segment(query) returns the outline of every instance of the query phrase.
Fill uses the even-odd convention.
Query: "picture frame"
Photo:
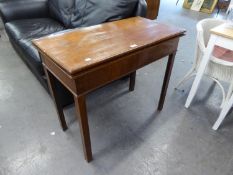
[[[212,13],[215,8],[217,4],[218,0],[204,0],[204,2],[200,10],[201,12],[208,13]],[[195,0],[184,0],[183,7],[187,9],[190,9],[194,1]]]
[[[194,0],[191,7],[191,10],[198,11],[200,11],[201,8],[204,1],[205,0]]]

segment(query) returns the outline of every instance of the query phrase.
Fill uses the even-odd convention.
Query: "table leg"
[[[91,145],[89,129],[87,113],[86,108],[85,96],[81,96],[79,97],[74,97],[75,105],[76,112],[79,124],[81,136],[82,137],[83,149],[85,158],[89,163],[92,159],[92,154]]]
[[[204,75],[205,69],[209,61],[210,57],[211,54],[214,48],[215,42],[217,38],[215,35],[211,35],[208,45],[203,57],[202,61],[201,61],[198,69],[197,72],[195,79],[193,83],[187,99],[185,105],[185,106],[187,109],[190,105],[196,93],[198,88],[203,75]]]
[[[130,74],[130,78],[129,91],[134,91],[135,87],[136,73],[136,71]]]
[[[58,98],[58,94],[55,87],[55,77],[45,68],[44,68],[48,83],[50,92],[52,96],[56,109],[58,116],[59,121],[61,126],[63,130],[64,131],[68,129],[64,115],[63,110],[63,108],[61,104],[59,99]]]
[[[166,95],[169,82],[173,66],[176,53],[176,52],[173,53],[169,55],[169,56],[167,65],[165,74],[163,83],[162,90],[160,96],[159,104],[157,110],[161,111],[163,108],[164,103]]]

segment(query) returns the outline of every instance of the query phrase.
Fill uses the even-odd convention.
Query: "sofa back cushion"
[[[138,2],[138,0],[75,0],[75,9],[71,19],[71,23],[72,27],[85,26],[89,26],[102,23],[104,22],[117,20],[130,17],[134,15],[135,13]]]
[[[64,24],[66,28],[84,27],[102,23],[126,18],[131,17],[135,15],[139,0],[49,0],[49,4],[50,14],[55,18]]]
[[[74,0],[48,0],[48,3],[50,16],[54,18],[60,22],[66,27],[70,26],[71,18],[74,5]]]

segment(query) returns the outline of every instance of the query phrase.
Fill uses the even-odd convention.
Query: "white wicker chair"
[[[227,13],[229,13],[229,11],[233,9],[233,0],[231,0],[231,1],[228,8]]]
[[[195,56],[195,60],[193,65],[190,71],[186,74],[182,80],[180,80],[176,86],[176,89],[183,83],[188,80],[192,77],[196,75],[196,70],[198,69],[199,65],[207,46],[210,36],[210,30],[213,28],[226,22],[225,20],[215,19],[206,19],[199,21],[196,27],[197,29],[196,47]],[[210,78],[218,84],[222,92],[223,97],[221,105],[221,108],[224,104],[225,100],[229,98],[233,89],[231,85],[228,91],[227,97],[226,97],[224,88],[220,82],[221,81],[228,82],[230,83],[233,79],[233,62],[226,61],[217,58],[212,55],[210,60],[211,60],[208,64],[206,71],[205,70],[205,75]]]

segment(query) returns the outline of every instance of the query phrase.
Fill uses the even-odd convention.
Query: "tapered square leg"
[[[45,72],[47,79],[49,87],[50,93],[52,96],[56,109],[58,116],[59,121],[62,129],[64,130],[62,131],[66,131],[68,129],[67,124],[65,120],[65,117],[63,112],[63,108],[61,104],[59,99],[58,98],[58,94],[55,87],[55,77],[44,67]]]
[[[161,111],[163,108],[164,103],[167,91],[167,90],[169,83],[170,78],[172,71],[173,66],[176,53],[176,52],[174,53],[169,55],[168,61],[165,74],[163,83],[162,90],[160,96],[159,104],[157,110]]]
[[[129,90],[130,91],[134,91],[135,87],[136,75],[136,71],[130,74],[130,76]]]
[[[81,136],[82,138],[83,148],[85,159],[89,162],[93,159],[92,156],[91,143],[90,138],[89,127],[87,113],[86,107],[85,96],[82,96],[78,97],[74,97],[75,105],[76,112],[79,124]]]

